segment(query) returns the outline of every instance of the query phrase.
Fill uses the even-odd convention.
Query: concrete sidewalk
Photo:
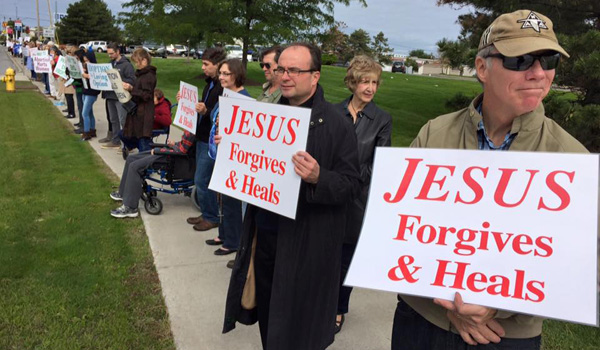
[[[187,217],[200,215],[189,198],[182,195],[159,194],[159,198],[163,201],[164,207],[163,212],[157,216],[147,215],[141,202],[140,211],[149,240],[169,315],[177,350],[257,350],[262,349],[257,325],[251,326],[238,325],[236,329],[227,334],[222,334],[225,301],[231,270],[226,267],[226,262],[235,256],[218,257],[213,254],[215,247],[206,245],[204,241],[217,235],[217,229],[202,233],[194,231],[185,221]],[[350,304],[350,313],[346,315],[346,321],[341,332],[336,337],[336,341],[327,349],[334,350],[381,350],[390,348],[391,330],[393,315],[396,303],[396,296],[392,293],[355,289]],[[121,176],[124,162],[120,154],[113,150],[101,149],[97,140],[105,136],[108,126],[103,99],[99,98],[93,106],[98,137],[88,142],[115,174]],[[173,126],[171,135],[174,140],[179,140],[182,132]],[[7,56],[6,48],[0,48],[0,56]],[[108,196],[112,189],[106,188],[106,201],[112,201]],[[43,92],[43,83],[34,82]],[[66,106],[58,107],[62,111]],[[74,123],[79,119],[70,119]]]

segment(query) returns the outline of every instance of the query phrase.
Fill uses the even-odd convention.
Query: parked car
[[[107,42],[105,41],[90,41],[79,46],[79,47],[86,50],[90,47],[91,44],[93,50],[99,52],[106,52],[107,50]]]
[[[150,52],[150,49],[143,45],[128,45],[126,49],[126,53],[130,54],[133,53],[134,50],[138,48],[142,48],[146,50],[148,52]]]
[[[404,63],[404,62],[397,61],[392,64],[392,73],[400,72],[401,73],[406,73],[406,67]]]
[[[172,55],[187,56],[188,52],[188,50],[187,46],[183,45],[175,44],[171,44],[166,47],[167,54]]]
[[[149,50],[150,55],[154,57],[161,57],[165,59],[166,59],[168,55],[165,47],[157,47],[159,48],[151,49]]]

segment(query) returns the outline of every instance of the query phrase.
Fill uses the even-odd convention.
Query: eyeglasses
[[[543,70],[549,70],[556,69],[560,61],[560,53],[549,53],[545,54],[539,55],[526,54],[521,56],[513,57],[508,57],[501,54],[491,54],[486,57],[493,57],[502,59],[503,67],[506,69],[514,71],[525,71],[532,67],[536,60],[539,60],[541,66]]]
[[[300,73],[312,72],[316,71],[312,69],[304,70],[300,70],[302,69],[292,67],[287,69],[282,67],[279,67],[274,70],[274,74],[279,76],[283,76],[287,71],[289,77],[295,77],[299,76]]]
[[[270,63],[266,63],[260,62],[259,64],[261,69],[267,67],[265,68],[269,69],[271,68],[271,64]]]
[[[234,74],[230,72],[229,72],[219,72],[219,75],[222,76],[230,76]]]

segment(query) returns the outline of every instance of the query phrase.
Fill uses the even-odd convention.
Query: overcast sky
[[[391,47],[395,49],[396,53],[405,54],[412,49],[423,49],[429,52],[436,52],[436,47],[435,43],[442,38],[456,39],[460,32],[460,28],[456,21],[460,14],[468,12],[469,8],[455,9],[448,6],[439,7],[435,5],[436,0],[367,0],[368,8],[361,7],[356,0],[352,0],[350,7],[336,5],[334,12],[336,20],[345,22],[348,28],[345,30],[349,33],[361,27],[373,36],[382,31],[388,39]],[[25,25],[35,26],[37,24],[35,0],[0,0],[0,17],[6,19],[15,18],[17,14],[23,21]],[[76,1],[64,0],[49,0],[52,13],[57,9],[59,13],[65,13],[69,4]],[[49,26],[48,0],[39,0],[41,22],[42,26]],[[122,4],[126,0],[104,0],[115,16],[122,9]]]

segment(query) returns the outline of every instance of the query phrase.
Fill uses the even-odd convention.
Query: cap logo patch
[[[548,30],[548,28],[545,23],[545,22],[541,20],[537,14],[532,11],[525,19],[518,20],[517,23],[524,23],[521,27],[521,29],[533,28],[536,32],[540,33],[542,28]]]
[[[489,37],[491,33],[493,26],[494,25],[490,25],[485,31],[482,36],[483,38],[483,45],[486,46],[489,44]]]

